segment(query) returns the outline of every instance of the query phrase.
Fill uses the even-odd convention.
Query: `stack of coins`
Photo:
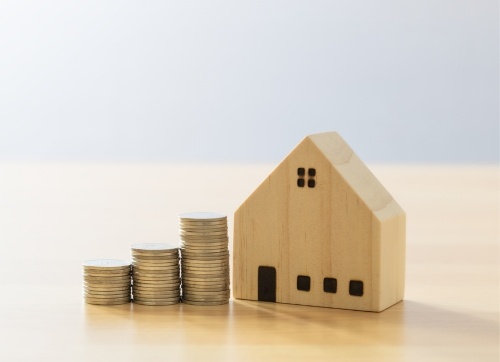
[[[201,305],[216,305],[228,303],[230,294],[229,285],[229,262],[227,216],[216,213],[190,213],[180,215],[181,259],[182,301],[188,304]]]
[[[132,245],[133,283],[133,299],[134,303],[146,305],[169,305],[179,303],[180,299],[180,281],[179,258],[179,252],[177,247],[162,243],[144,243]]]
[[[83,287],[83,291],[85,302],[90,304],[107,305],[112,305],[128,303],[131,299],[131,267],[130,262],[118,260],[106,259],[100,259],[98,260],[91,260],[83,262],[83,274],[84,280]]]

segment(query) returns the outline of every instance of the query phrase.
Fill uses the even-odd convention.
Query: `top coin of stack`
[[[179,258],[179,252],[177,247],[162,243],[143,243],[132,245],[133,271],[133,298],[135,303],[147,305],[169,305],[178,303],[180,300],[180,281]]]
[[[130,293],[131,289],[131,267],[130,262],[108,259],[99,259],[97,260],[91,260],[83,262],[83,276],[84,278],[83,291],[85,302],[90,304],[107,305],[122,304],[130,302],[131,297]]]
[[[216,213],[189,213],[180,215],[181,259],[182,299],[186,304],[205,305],[215,305],[227,303],[230,295],[229,286],[229,262],[227,216]]]

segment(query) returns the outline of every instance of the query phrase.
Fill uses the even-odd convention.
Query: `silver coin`
[[[165,259],[139,259],[135,258],[132,260],[132,264],[135,265],[139,264],[139,265],[143,264],[148,265],[175,265],[179,263],[180,257],[175,257],[177,258]]]
[[[199,293],[198,294],[205,292],[219,292],[225,289],[223,288],[219,288],[221,289],[205,290],[201,290],[203,291],[191,289],[182,290],[182,294],[187,294],[187,295],[195,293]]]
[[[202,288],[204,287],[209,288],[213,288],[224,287],[229,288],[229,284],[230,284],[229,280],[225,281],[210,281],[186,280],[185,278],[182,282],[183,287],[189,287]]]
[[[130,298],[131,294],[130,291],[129,293],[125,293],[107,294],[103,294],[87,293],[83,293],[83,295],[85,298],[90,297],[88,298],[101,299],[117,299]]]
[[[110,284],[112,285],[106,284],[102,284],[84,283],[82,288],[86,289],[98,291],[112,291],[117,290],[115,291],[121,290],[125,290],[130,288],[130,284],[122,284],[124,285],[118,284]]]
[[[134,267],[132,274],[132,275],[137,274],[143,274],[141,273],[148,274],[169,274],[178,272],[180,269],[179,265],[175,265],[177,266],[170,266],[164,267],[166,266],[148,267],[150,266],[142,267],[144,266],[138,267]]]
[[[186,244],[181,247],[181,252],[191,252],[189,251],[196,252],[229,252],[227,243],[226,245],[212,245],[206,244],[190,245]]]
[[[229,273],[225,273],[219,272],[220,273],[215,272],[207,273],[200,273],[189,271],[184,271],[181,275],[183,279],[187,278],[191,278],[210,279],[219,279],[223,278],[228,279],[229,277]]]
[[[191,294],[196,293],[198,294],[206,292],[220,292],[226,289],[227,289],[227,285],[226,287],[212,288],[199,289],[189,288],[183,288],[182,290],[182,294]]]
[[[201,238],[205,238],[209,239],[213,238],[217,239],[218,238],[227,238],[228,236],[228,231],[226,230],[208,230],[200,229],[197,231],[191,231],[181,230],[179,233],[180,236],[186,237]]]
[[[182,277],[183,276],[198,276],[207,277],[209,278],[215,276],[220,276],[229,277],[229,269],[221,270],[214,270],[210,269],[205,271],[201,270],[183,269],[181,272]]]
[[[100,275],[96,276],[92,275],[84,275],[83,278],[84,282],[86,280],[90,281],[99,280],[105,280],[103,281],[110,280],[121,280],[125,281],[129,279],[127,278],[131,278],[131,274],[127,274],[123,275],[114,277],[109,277]]]
[[[148,292],[146,291],[171,291],[180,289],[181,285],[180,283],[174,284],[161,284],[157,283],[159,284],[138,284],[134,286],[133,286],[132,290],[136,290]]]
[[[182,291],[187,290],[185,291],[192,290],[196,290],[203,291],[201,290],[219,291],[227,289],[231,286],[230,285],[229,283],[212,284],[194,283],[182,283]]]
[[[176,263],[168,264],[145,264],[139,263],[141,264],[135,264],[133,268],[133,271],[139,269],[149,269],[153,268],[168,269],[173,269],[171,270],[179,269],[180,265],[180,262]]]
[[[138,270],[134,270],[133,276],[139,276],[157,278],[166,278],[171,277],[177,275],[179,275],[180,269],[166,270],[156,270],[136,269]]]
[[[163,306],[174,305],[180,303],[180,298],[176,300],[169,302],[152,302],[146,301],[136,300],[132,301],[137,304],[149,306]]]
[[[228,245],[227,243],[223,244],[201,243],[197,243],[199,244],[184,244],[181,246],[181,250],[188,251],[192,249],[199,249],[203,250],[221,249],[223,250],[216,250],[219,251],[223,251],[228,252],[229,250]]]
[[[175,280],[174,278],[170,280],[135,280],[133,286],[134,287],[152,287],[150,288],[156,287],[163,286],[166,288],[175,287],[173,286],[178,286],[181,282],[180,278],[176,278]]]
[[[180,300],[180,297],[178,296],[173,296],[175,297],[163,298],[152,298],[138,297],[134,297],[134,301],[141,301],[153,303],[172,302],[176,300]]]
[[[151,260],[173,260],[179,257],[178,250],[177,250],[175,254],[150,254],[136,253],[132,253],[131,256],[133,260],[146,260],[144,261]]]
[[[229,263],[229,259],[227,255],[225,256],[213,256],[206,254],[205,255],[201,254],[194,255],[190,254],[183,254],[183,258],[181,263],[184,264],[184,262],[212,262],[216,263],[217,262],[224,262]]]
[[[212,222],[189,223],[184,222],[180,223],[179,234],[183,232],[199,232],[203,230],[210,232],[211,231],[225,231],[229,233],[227,222],[223,221],[223,222],[212,223]]]
[[[140,298],[138,299],[145,298],[150,298],[163,299],[168,298],[175,297],[180,295],[180,289],[175,290],[162,291],[154,290],[150,290],[146,291],[142,290],[136,290],[132,292],[134,296]]]
[[[187,294],[191,293],[194,295],[198,295],[202,294],[208,296],[217,296],[226,295],[230,294],[230,290],[228,287],[227,289],[215,291],[200,291],[192,290]],[[187,293],[182,293],[185,294]]]
[[[226,265],[222,264],[210,265],[183,265],[180,270],[190,270],[203,272],[214,271],[229,271],[230,267],[229,263]]]
[[[189,213],[184,213],[179,215],[180,220],[192,220],[197,221],[202,220],[200,221],[211,220],[224,220],[228,217],[224,214],[213,212],[191,212]]]
[[[179,220],[179,224],[181,228],[188,226],[189,227],[210,226],[227,226],[227,218],[215,219],[190,219],[180,218]]]
[[[226,268],[227,270],[230,266],[229,260],[207,260],[209,261],[201,260],[195,260],[185,259],[182,264],[180,270],[187,269],[185,268],[200,269],[222,269]]]
[[[177,283],[180,279],[180,275],[177,275],[173,277],[163,278],[157,278],[139,277],[135,277],[133,281],[133,284],[155,284],[153,283],[160,284],[173,284]]]
[[[228,252],[228,248],[227,247],[223,248],[197,248],[188,247],[181,249],[184,251],[182,252],[190,253],[194,253],[198,255],[209,255],[213,253],[217,253]],[[186,258],[187,254],[183,254],[184,258]]]
[[[173,245],[165,243],[138,243],[133,245],[132,244],[131,249],[135,251],[146,251],[155,252],[159,251],[161,252],[170,251],[174,251],[177,247]]]
[[[218,301],[227,300],[230,298],[229,294],[213,296],[198,295],[192,294],[183,294],[182,297],[184,299],[194,301]]]
[[[204,250],[199,252],[193,252],[185,250],[181,250],[181,258],[187,256],[195,256],[193,257],[199,256],[206,257],[204,256],[215,257],[226,257],[229,255],[229,251],[227,250],[222,251],[214,252],[208,250]]]
[[[175,291],[179,291],[181,286],[182,285],[178,284],[176,285],[166,285],[168,286],[162,285],[151,286],[149,285],[138,285],[132,288],[132,291],[147,292],[151,292],[156,291],[160,292]]]
[[[223,290],[231,288],[230,287],[230,283],[228,282],[214,283],[206,283],[194,282],[186,281],[182,283],[182,289],[185,290],[204,290],[219,291]]]
[[[178,255],[178,251],[179,245],[177,245],[175,249],[168,251],[163,251],[149,252],[145,250],[132,250],[131,253],[132,257],[143,258],[174,258]]]
[[[127,271],[129,272],[117,274],[105,273],[83,273],[82,277],[99,278],[116,278],[114,277],[123,278],[131,275],[131,271]]]
[[[85,270],[98,270],[105,269],[109,270],[116,269],[125,269],[130,267],[130,262],[121,260],[109,259],[96,259],[84,261],[82,265]]]
[[[144,271],[168,271],[179,270],[179,264],[173,265],[148,265],[138,264],[134,266],[133,270],[134,272],[143,270]]]
[[[229,259],[228,257],[220,258],[212,258],[208,259],[196,258],[187,257],[187,256],[182,259],[181,265],[184,266],[182,267],[191,265],[193,266],[198,265],[205,266],[228,265],[229,265]]]
[[[214,298],[209,298],[186,296],[182,295],[183,300],[187,300],[195,302],[220,302],[227,301],[229,300],[229,296]]]
[[[137,279],[153,279],[157,280],[162,279],[167,279],[167,280],[179,278],[180,274],[180,270],[176,270],[178,271],[166,272],[159,272],[161,271],[153,272],[149,272],[147,273],[142,271],[140,272],[135,272],[133,275],[134,280]]]
[[[84,280],[126,280],[131,277],[129,276],[132,274],[114,275],[100,275],[84,274],[83,276]]]
[[[194,247],[186,246],[181,249],[181,260],[187,257],[191,258],[202,257],[216,257],[222,259],[228,258],[229,254],[229,250],[227,246],[222,249],[224,250],[212,250],[215,249],[220,249],[219,247],[215,248],[207,247]],[[197,248],[199,250],[193,250]]]
[[[227,224],[227,217],[223,216],[224,217],[212,218],[191,218],[183,217],[183,215],[180,215],[179,220],[179,224],[182,225],[210,225]]]
[[[84,287],[103,288],[125,288],[131,285],[131,280],[129,281],[124,282],[122,281],[114,283],[103,282],[99,281],[89,281],[85,280],[83,281],[83,285]]]
[[[161,287],[160,286],[156,288],[143,288],[142,286],[137,288],[133,288],[132,291],[133,293],[137,292],[141,293],[152,293],[156,292],[161,293],[172,293],[176,292],[176,293],[180,292],[180,285],[176,287],[167,288]]]
[[[200,237],[194,238],[186,237],[182,237],[180,241],[180,247],[188,245],[200,245],[200,246],[204,245],[208,246],[213,245],[226,245],[226,247],[229,243],[229,239],[226,235],[225,237],[215,238]]]
[[[107,305],[118,304],[122,304],[129,303],[130,301],[130,297],[122,298],[106,298],[108,299],[102,298],[98,298],[84,297],[85,302],[91,304]]]
[[[131,280],[114,280],[88,279],[84,279],[83,283],[85,284],[83,285],[98,286],[106,286],[104,285],[112,286],[116,287],[121,286],[125,287],[131,284]]]
[[[182,283],[181,282],[176,280],[177,281],[168,281],[152,282],[146,281],[148,282],[138,282],[134,284],[133,283],[133,288],[156,288],[154,289],[161,288],[166,288],[164,289],[171,288],[169,289],[180,287],[178,286]]]
[[[228,243],[228,237],[227,235],[218,237],[196,236],[194,236],[180,235],[181,245],[183,245],[191,243]]]
[[[216,235],[209,236],[211,235],[192,235],[180,234],[179,236],[181,245],[184,243],[197,243],[195,242],[202,243],[222,243],[226,242],[227,243],[229,238],[227,232],[226,234],[215,236]]]
[[[140,276],[138,275],[134,277],[133,282],[134,284],[139,283],[157,283],[172,284],[178,282],[180,279],[180,275],[171,276],[165,277],[154,277]]]
[[[226,290],[206,290],[200,291],[196,290],[184,291],[181,294],[187,297],[191,295],[194,297],[204,297],[208,298],[215,297],[228,297],[228,299],[230,294],[229,290],[225,289]]]
[[[122,286],[110,287],[107,285],[102,285],[98,286],[92,285],[84,285],[83,288],[84,290],[94,292],[108,292],[123,291],[130,290],[130,286]]]
[[[168,265],[139,265],[134,265],[133,272],[142,272],[146,271],[155,273],[156,271],[160,272],[165,271],[165,272],[179,270],[180,268],[180,263],[176,264]]]
[[[230,300],[226,300],[218,302],[201,302],[186,300],[182,299],[182,302],[186,304],[201,306],[211,306],[227,304],[229,301]]]
[[[121,286],[125,287],[131,284],[131,281],[124,282],[122,281],[84,281],[84,285],[91,286],[106,286],[104,285],[119,287],[117,286]]]

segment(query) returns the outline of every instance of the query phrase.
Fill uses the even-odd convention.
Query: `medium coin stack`
[[[180,281],[179,258],[179,252],[177,247],[162,243],[144,243],[140,244],[134,244],[131,249],[132,255],[133,283],[132,289],[134,303],[146,305],[169,305],[179,303],[180,299]]]
[[[181,261],[182,301],[188,304],[201,305],[218,305],[228,303],[230,294],[229,285],[229,262],[227,216],[216,213],[189,213],[180,215]]]
[[[112,305],[128,303],[131,299],[131,266],[130,262],[118,260],[106,259],[100,259],[96,260],[91,260],[83,262],[83,291],[85,302],[90,304],[107,305]]]

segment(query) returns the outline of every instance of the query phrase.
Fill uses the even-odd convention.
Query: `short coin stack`
[[[133,297],[134,303],[146,305],[169,305],[179,303],[180,299],[180,281],[179,258],[179,252],[177,247],[162,243],[143,243],[132,245],[133,283]]]
[[[83,262],[83,276],[84,280],[83,287],[83,291],[85,302],[90,304],[107,305],[112,305],[128,303],[131,299],[131,267],[130,262],[118,260],[106,259],[99,259],[97,260],[91,260]]]
[[[182,279],[182,301],[188,304],[201,305],[218,305],[228,303],[230,294],[229,285],[229,262],[227,216],[216,213],[189,213],[180,215],[180,223]]]

